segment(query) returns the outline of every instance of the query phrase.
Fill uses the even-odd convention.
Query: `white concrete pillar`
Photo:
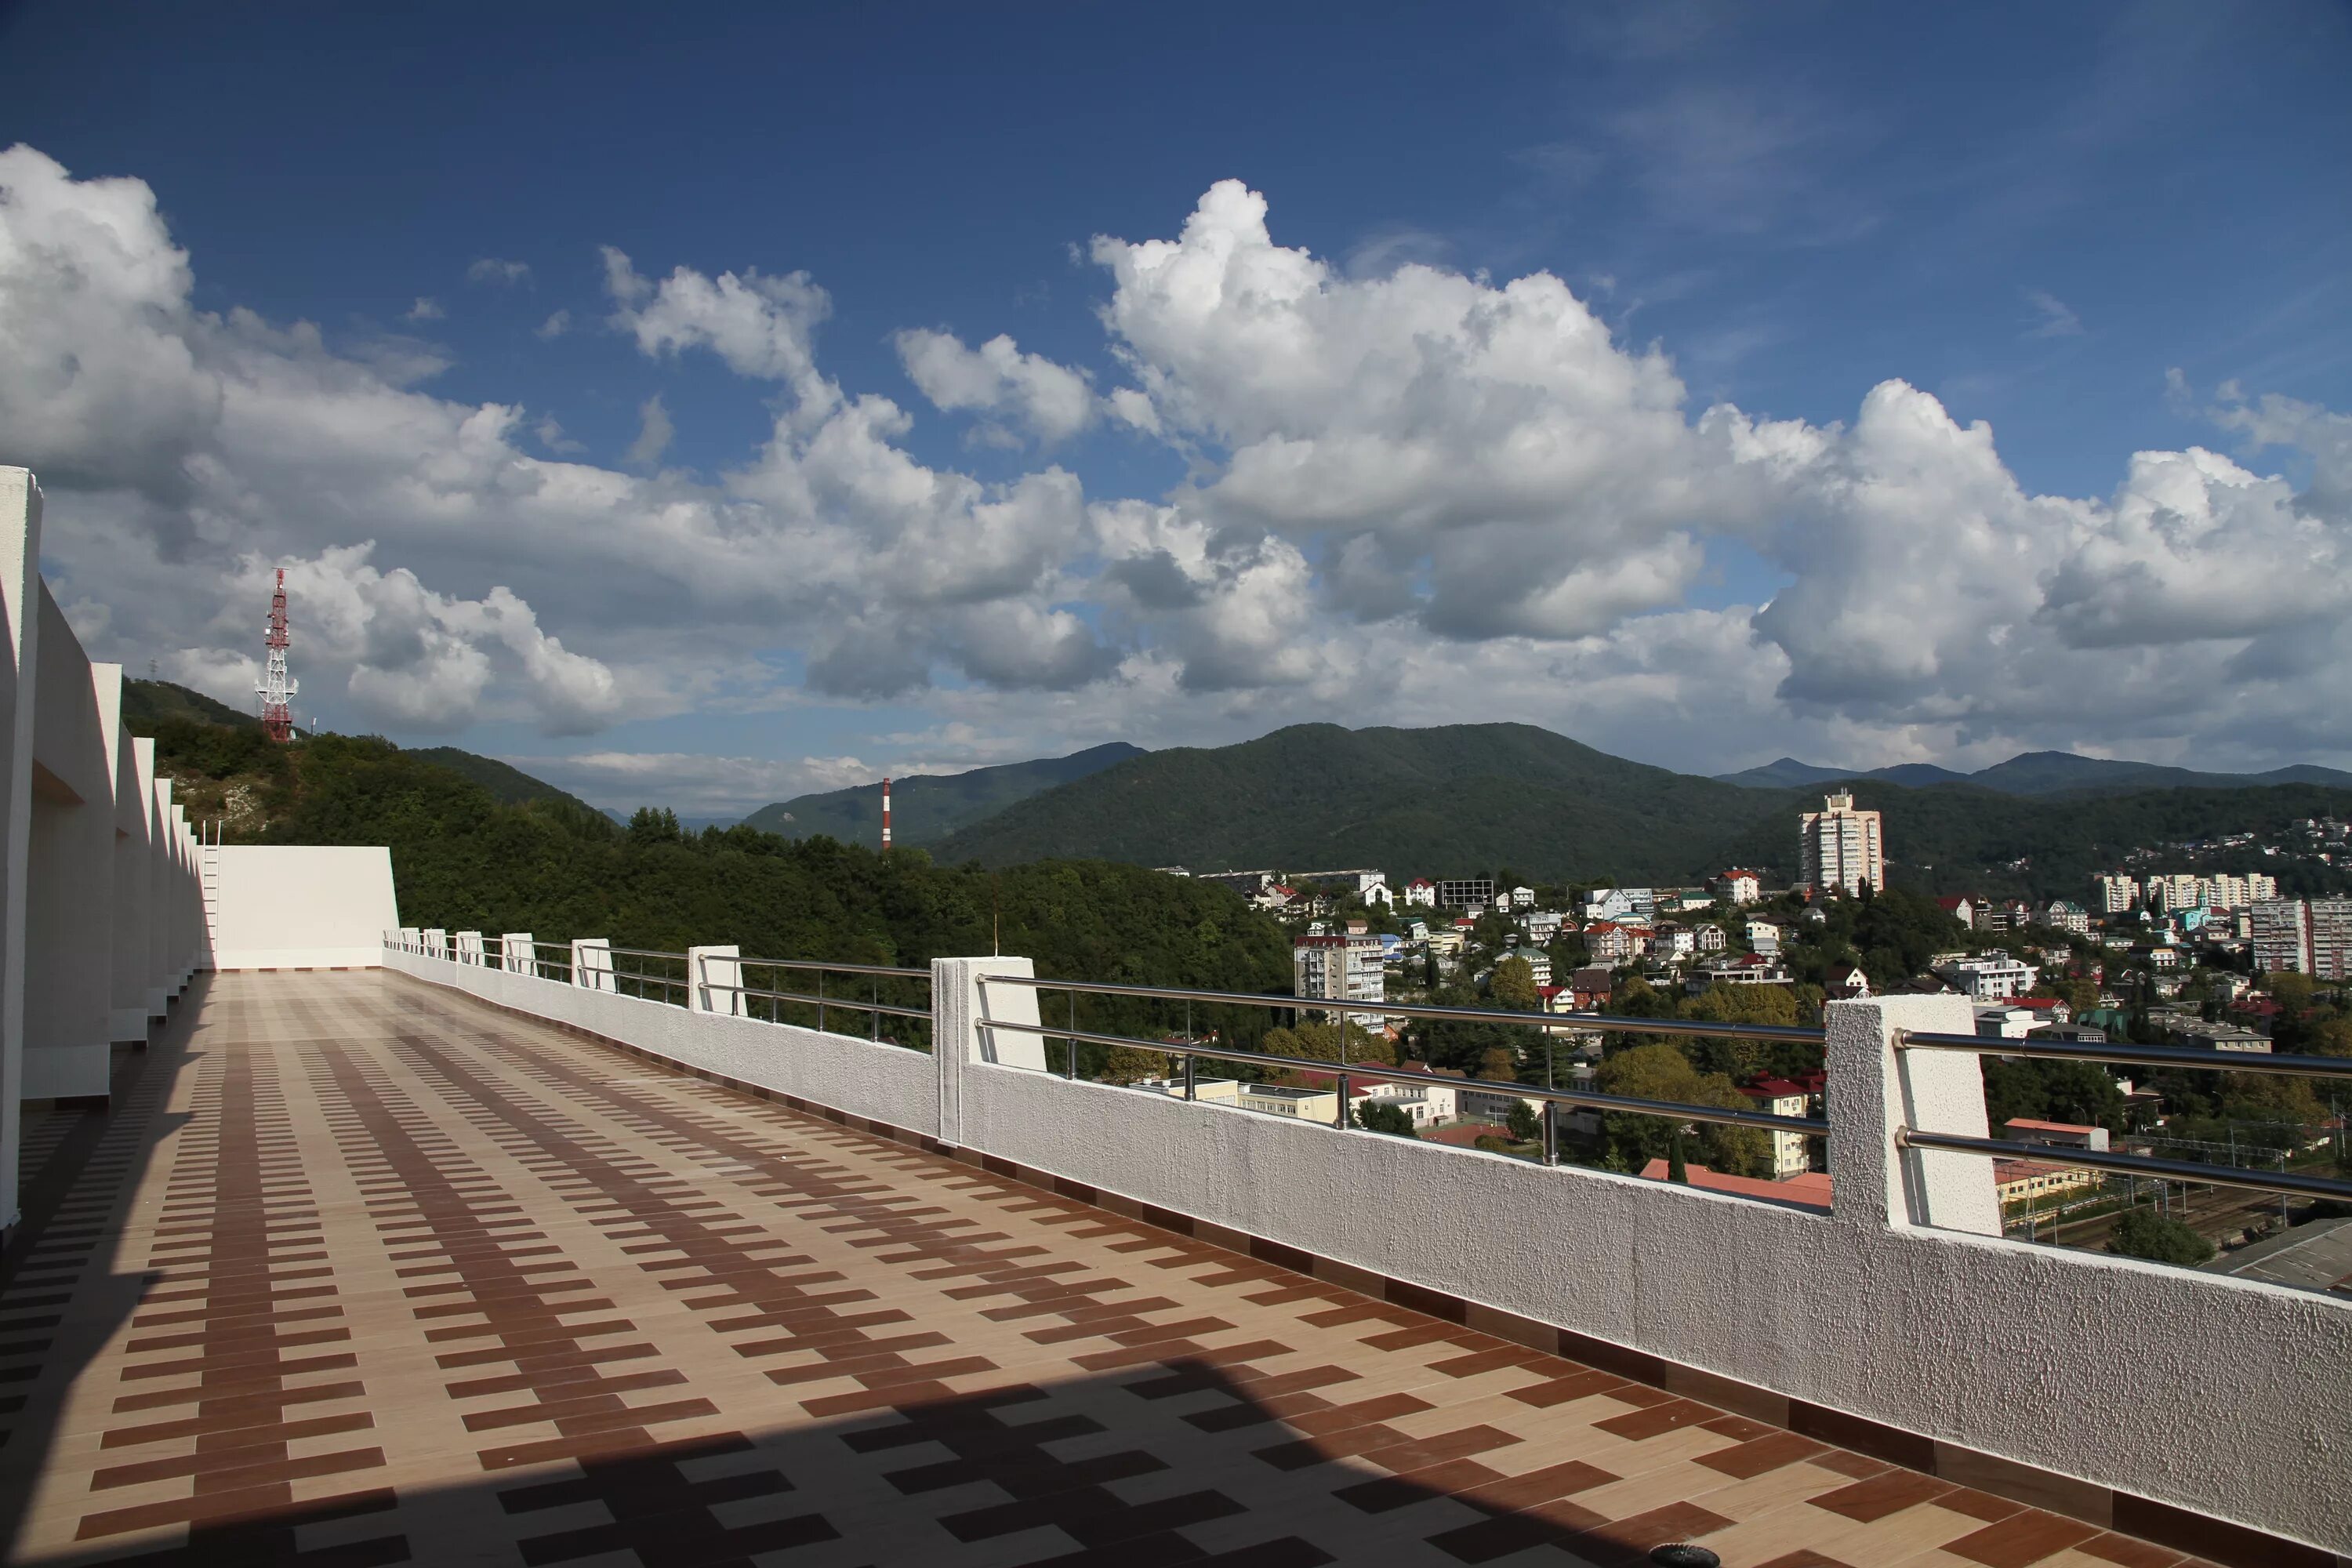
[[[476,930],[454,933],[454,956],[457,963],[479,966],[484,963],[484,945],[482,933]]]
[[[446,959],[449,956],[447,934],[444,928],[425,928],[422,932],[425,955],[429,957]]]
[[[113,775],[101,731],[98,679],[59,608],[43,584],[37,594],[39,622],[26,900],[23,1095],[32,1099],[103,1100],[110,1077],[113,864]]]
[[[148,1038],[145,1009],[147,822],[134,746],[121,722],[121,666],[112,664],[93,665],[98,686],[102,729],[112,782],[110,805],[112,826],[110,977],[110,1039],[143,1047]]]
[[[29,469],[0,466],[0,1232],[11,1230],[19,1221],[20,1102],[23,1094],[25,948],[37,632],[38,566],[42,514],[42,493]]]
[[[989,1021],[1034,1025],[1040,1021],[1036,990],[1028,985],[982,984],[984,975],[1034,975],[1034,963],[1024,956],[932,960],[933,1053],[940,1079],[940,1139],[951,1145],[961,1144],[961,1102],[963,1071],[969,1064],[985,1062],[1038,1071],[1045,1070],[1045,1038],[1033,1033],[987,1029]]]
[[[617,991],[609,938],[577,939],[571,943],[572,984],[584,988],[610,992]]]
[[[112,976],[113,1034],[117,1040],[144,1044],[149,1037],[149,995],[152,976],[152,952],[153,921],[152,864],[156,847],[152,838],[153,742],[131,735],[122,732],[116,801],[117,852],[114,921],[115,956]]]
[[[170,920],[173,951],[170,985],[173,996],[182,994],[194,972],[194,931],[201,905],[200,890],[196,889],[194,838],[183,805],[175,802],[172,809],[173,837],[173,884]]]
[[[151,909],[148,937],[149,957],[147,1004],[151,1023],[164,1020],[173,991],[171,938],[173,900],[175,895],[173,783],[168,777],[152,779],[150,831],[152,847],[149,866]]]
[[[738,1016],[746,1015],[745,999],[739,989],[743,984],[739,945],[690,946],[687,949],[688,1005],[691,1011]]]
[[[421,928],[401,928],[401,938],[404,950],[413,955],[423,955],[425,951]]]
[[[1998,1236],[2002,1228],[1990,1157],[1937,1151],[1896,1151],[1894,1141],[1899,1127],[1977,1137],[1989,1135],[1980,1070],[1975,1057],[1961,1053],[1896,1050],[1896,1031],[1970,1034],[1975,1029],[1972,1007],[1962,996],[1902,995],[1830,1004],[1824,1008],[1828,1067],[1829,1158],[1835,1215],[1870,1227],[1927,1226]]]
[[[500,941],[501,967],[505,972],[536,976],[538,973],[534,938],[530,932],[510,932],[502,934]]]

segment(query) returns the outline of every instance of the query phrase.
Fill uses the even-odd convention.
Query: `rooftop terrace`
[[[206,1562],[789,1563],[1625,1562],[1670,1539],[1698,1538],[1733,1564],[2095,1568],[2195,1560],[1487,1333],[953,1159],[732,1089],[382,971],[224,974],[198,984],[178,1025],[147,1053],[121,1055],[113,1115],[53,1114],[26,1129],[26,1214],[0,1302],[17,1404],[0,1458],[0,1512],[19,1519],[15,1562],[65,1562],[136,1552]]]

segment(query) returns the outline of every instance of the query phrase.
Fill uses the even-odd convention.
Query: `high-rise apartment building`
[[[1882,815],[1877,811],[1855,810],[1851,792],[1841,792],[1827,796],[1822,812],[1802,814],[1801,828],[1799,882],[1823,893],[1832,889],[1854,896],[1865,886],[1874,892],[1884,891]]]
[[[2272,900],[2254,904],[2251,910],[2252,952],[2256,970],[2265,972],[2291,971],[2308,974],[2314,973],[2314,945],[2310,907],[2300,900]],[[2347,900],[2322,900],[2327,903],[2350,906]]]
[[[2205,889],[2202,880],[2193,874],[2169,874],[2147,878],[2146,885],[2147,902],[2151,908],[2169,911],[2196,908],[2204,898]]]
[[[2096,905],[2101,913],[2111,914],[2128,912],[2137,902],[2140,896],[2140,886],[2137,879],[2125,875],[2101,875],[2094,876]]]
[[[1307,936],[1294,940],[1294,994],[1299,997],[1327,999],[1348,1003],[1379,1003],[1385,998],[1382,945],[1376,937]],[[1349,1021],[1368,1028],[1379,1026],[1382,1020],[1380,1013],[1349,1013]]]
[[[2352,979],[2352,898],[2313,899],[2307,905],[2311,963],[2309,973],[2316,978],[2334,980]]]

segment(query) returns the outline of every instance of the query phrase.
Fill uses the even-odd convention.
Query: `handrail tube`
[[[745,967],[763,967],[831,971],[930,980],[930,969],[816,961],[790,961],[761,958],[742,957],[732,961]]]
[[[2149,1047],[2126,1043],[2098,1044],[1904,1031],[1896,1037],[1899,1047],[1951,1050],[1979,1054],[2101,1061],[2149,1066],[2174,1066],[2231,1071],[2259,1071],[2352,1079],[2352,1058],[2343,1058],[2230,1051],[2175,1047]]]
[[[664,959],[674,959],[684,964],[687,958],[686,953],[654,950],[639,950],[618,947],[607,947],[604,951],[615,955],[642,956]]]
[[[1483,1079],[1434,1075],[1351,1061],[1344,1064],[1193,1043],[1183,1045],[1062,1027],[983,1019],[973,1021],[975,1030],[1002,1030],[1084,1042],[1150,1050],[1167,1056],[1248,1062],[1292,1070],[1314,1071],[1414,1084],[1476,1089],[1582,1106],[1826,1137],[1831,1128],[1825,1120],[1781,1116],[1767,1113]]]
[[[982,984],[993,982],[1022,984],[1040,989],[1195,1001],[1264,1007],[1544,1027],[1562,1026],[1822,1045],[1826,1037],[1823,1030],[1781,1026],[1748,1025],[1696,1020],[1625,1017],[1591,1013],[1537,1013],[1511,1010],[1440,1007],[1430,1005],[1354,1001],[1339,997],[1276,996],[1210,990],[1061,980],[1040,976],[1003,974],[977,976]]]
[[[1903,1127],[1895,1134],[1897,1146],[2026,1159],[2043,1163],[2080,1166],[2201,1184],[2231,1186],[2324,1198],[2352,1199],[2352,1183],[2283,1173],[2262,1173],[2252,1170],[2074,1147],[1923,1131]]]
[[[839,996],[818,997],[812,995],[722,984],[713,982],[705,982],[704,988],[710,991],[768,998],[813,1005],[822,1005],[854,1011],[878,1012],[929,1021],[934,1016],[929,1009],[910,1008],[876,1002],[858,1003],[853,998]]]

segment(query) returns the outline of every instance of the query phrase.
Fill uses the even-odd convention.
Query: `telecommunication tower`
[[[881,847],[885,852],[892,847],[890,795],[890,780],[886,777],[882,782],[882,800]]]
[[[288,673],[287,650],[289,643],[283,568],[278,568],[266,638],[267,660],[263,682],[256,690],[262,701],[261,721],[268,736],[276,742],[287,743],[294,727],[289,705],[299,686]]]

